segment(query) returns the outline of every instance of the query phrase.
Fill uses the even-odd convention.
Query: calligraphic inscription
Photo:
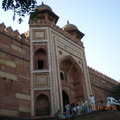
[[[47,74],[45,75],[39,75],[35,76],[35,86],[42,86],[40,87],[44,86],[43,87],[48,85],[48,79]]]
[[[37,84],[42,84],[42,85],[47,83],[46,78],[47,77],[38,77],[37,80]]]
[[[47,38],[46,35],[46,30],[33,30],[33,39],[36,40],[43,39],[43,40]]]
[[[37,31],[39,32],[35,32],[35,38],[38,38],[36,39],[40,38],[44,38],[45,36],[44,37],[44,32],[40,31],[42,32]]]

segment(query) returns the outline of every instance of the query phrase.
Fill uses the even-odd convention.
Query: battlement
[[[20,34],[18,30],[14,30],[9,26],[10,27],[6,27],[4,23],[1,23],[0,26],[0,32],[5,34],[13,38],[14,39],[16,39],[21,42],[29,44],[29,33],[28,32]]]
[[[88,66],[89,73],[90,73],[99,77],[102,79],[103,79],[116,85],[118,85],[118,83],[120,83],[120,82],[119,82],[114,79],[96,70],[91,67]]]

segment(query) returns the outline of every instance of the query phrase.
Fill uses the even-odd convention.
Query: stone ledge
[[[96,111],[91,113],[80,115],[75,117],[71,117],[63,120],[120,120],[120,111],[115,111],[111,110],[109,111]],[[0,116],[0,120],[60,120],[58,118],[54,117],[50,117],[46,116],[42,117],[32,117],[24,118],[18,117],[4,116]]]

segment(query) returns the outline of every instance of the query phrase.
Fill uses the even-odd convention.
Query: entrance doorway
[[[86,95],[85,90],[86,92],[86,89],[84,85],[85,80],[84,79],[84,75],[81,69],[75,59],[74,59],[70,56],[66,56],[65,58],[61,60],[60,65],[60,71],[61,85],[62,89],[65,85],[71,94],[72,92],[72,98],[69,98],[69,100],[73,103],[77,103],[78,100],[83,99],[84,99],[84,98]],[[67,99],[67,94],[66,96],[63,92],[63,96],[66,102]]]
[[[49,99],[46,95],[42,94],[43,95],[39,95],[36,100],[36,116],[45,116],[49,115]]]
[[[62,93],[63,101],[63,110],[65,113],[65,105],[68,104],[69,104],[69,98],[67,94],[63,91]]]

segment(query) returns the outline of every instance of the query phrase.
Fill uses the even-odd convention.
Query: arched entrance
[[[69,100],[70,104],[75,103],[75,105],[78,101],[79,100],[83,100],[85,96],[84,91],[84,86],[85,86],[83,78],[84,74],[83,74],[80,66],[71,56],[67,56],[63,59],[61,59],[60,64],[60,72],[61,70],[63,74],[60,73],[61,85],[62,89],[63,89],[67,90],[70,98]],[[62,79],[63,78],[65,79]]]
[[[42,94],[38,96],[36,100],[36,116],[44,116],[49,115],[49,99],[46,95]]]
[[[69,98],[67,94],[63,91],[62,90],[62,95],[63,99],[62,97],[63,101],[63,110],[65,113],[65,105],[68,104],[69,104]]]

